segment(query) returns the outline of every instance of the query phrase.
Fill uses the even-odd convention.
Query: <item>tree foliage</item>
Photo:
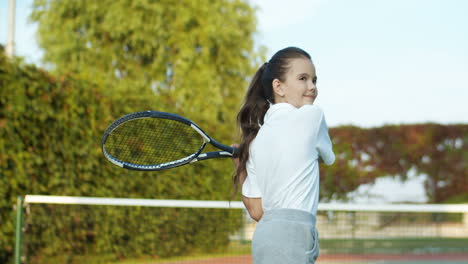
[[[39,42],[44,51],[45,62],[53,66],[55,72],[61,74],[73,74],[92,81],[103,89],[103,93],[111,99],[112,109],[110,115],[114,117],[131,112],[146,110],[153,110],[176,113],[195,121],[200,127],[219,141],[228,144],[235,141],[235,116],[246,87],[248,78],[252,76],[262,53],[255,50],[253,40],[256,29],[254,11],[245,0],[225,0],[221,1],[207,0],[153,1],[149,0],[97,1],[75,1],[35,0],[31,20],[38,22]],[[216,165],[200,169],[201,175],[219,175],[216,180],[203,179],[206,189],[214,189],[221,188],[220,193],[230,188],[220,182],[228,178],[230,167],[221,162]],[[133,105],[126,101],[128,97],[135,99]]]
[[[121,170],[104,159],[100,151],[100,140],[105,127],[122,115],[133,111],[154,110],[177,113],[193,120],[207,132],[220,141],[228,143],[235,141],[235,115],[246,87],[248,78],[252,76],[261,53],[254,50],[253,37],[255,30],[254,10],[244,1],[180,1],[176,4],[172,1],[38,1],[34,2],[31,19],[39,23],[39,42],[45,53],[45,61],[52,73],[48,73],[33,66],[11,63],[1,53],[2,93],[0,124],[2,128],[0,147],[1,184],[0,195],[5,198],[1,205],[0,259],[4,260],[12,254],[13,225],[11,209],[17,196],[29,193],[63,195],[176,199],[224,200],[230,198],[232,166],[230,160],[220,160],[186,166],[164,172],[150,173]],[[108,226],[119,226],[113,233],[102,234],[100,239],[110,241],[118,234],[128,232],[143,221],[149,227],[161,225],[161,218],[143,214],[137,210],[109,219]],[[198,240],[184,239],[185,243],[166,244],[165,250],[160,248],[150,254],[169,255],[184,249],[186,253],[197,247],[203,247],[210,243],[209,237],[198,235]],[[240,223],[237,215],[226,215],[220,218],[205,216],[200,212],[193,215],[200,234],[213,234],[209,229],[228,219],[234,223],[233,228]],[[146,240],[136,242],[135,246],[115,244],[110,251],[121,256],[135,253],[132,248],[145,248]],[[35,234],[39,245],[59,250],[54,253],[70,249],[64,244],[48,240],[39,234]],[[136,222],[123,224],[123,220],[132,215]],[[96,246],[96,252],[108,252],[109,248]],[[86,226],[86,217],[81,216],[82,222],[76,226]],[[148,228],[147,233],[154,233],[157,239],[158,233]],[[169,229],[188,225],[177,224]],[[167,215],[177,214],[168,210]],[[35,221],[51,221],[46,218]]]
[[[114,118],[130,112],[152,110],[176,113],[195,121],[200,127],[219,141],[228,144],[236,140],[235,116],[249,79],[253,74],[262,53],[255,50],[253,40],[256,29],[254,11],[245,0],[206,0],[154,1],[150,0],[96,1],[77,1],[35,0],[31,20],[38,22],[39,42],[44,51],[45,62],[51,65],[56,74],[69,74],[94,82],[110,100],[111,108],[109,117]],[[186,189],[182,196],[193,198],[224,198],[230,187],[226,180],[230,177],[232,166],[226,162],[213,162],[208,166],[202,164],[167,174],[192,175],[207,175],[186,183],[194,184],[200,187],[196,193]],[[157,197],[161,197],[160,190],[155,190]],[[173,191],[172,198],[180,197]]]
[[[225,199],[229,197],[231,165],[229,160],[196,164],[158,173],[148,173],[122,170],[104,159],[100,149],[100,141],[105,128],[116,117],[112,115],[121,104],[150,106],[154,100],[130,97],[114,98],[106,97],[100,87],[90,81],[68,76],[54,76],[34,66],[9,62],[2,52],[0,59],[0,146],[0,198],[0,259],[3,264],[11,256],[13,248],[14,219],[12,209],[18,195],[37,194],[103,197],[121,197],[175,199]],[[33,211],[35,228],[28,230],[28,254],[48,255],[92,252],[96,254],[110,253],[122,257],[138,254],[165,256],[175,254],[187,253],[198,248],[215,249],[214,244],[221,246],[227,244],[227,237],[240,226],[241,217],[237,212],[230,212],[220,215],[207,215],[206,211],[196,210],[187,217],[180,217],[178,211],[173,209],[156,211],[157,215],[149,214],[156,212],[140,209],[111,209],[91,207],[68,211],[68,217],[60,208],[42,207]],[[171,232],[181,234],[178,240],[165,242],[163,247],[147,247],[148,244],[155,245]],[[50,234],[65,234],[71,240],[63,241]],[[103,210],[107,213],[96,225],[96,214]],[[150,235],[138,238],[137,233]],[[233,224],[226,226],[225,221]],[[215,233],[213,227],[219,227]]]
[[[322,199],[344,198],[348,192],[355,190],[360,184],[373,182],[379,176],[394,176],[406,181],[409,172],[426,175],[425,190],[430,202],[436,203],[449,202],[468,202],[468,125],[416,124],[418,125],[391,125],[375,128],[364,129],[351,126],[336,127],[331,129],[330,133],[334,143],[334,149],[338,159],[333,166],[322,171]]]
[[[127,0],[119,1],[106,0],[102,1],[77,1],[35,0],[31,19],[39,24],[39,44],[45,51],[44,57],[46,62],[52,65],[58,73],[79,73],[102,83],[110,93],[140,93],[140,96],[155,96],[157,103],[154,108],[188,115],[209,129],[215,130],[217,122],[227,120],[232,123],[237,108],[243,95],[246,79],[253,74],[260,56],[254,49],[253,36],[256,30],[254,11],[245,1],[186,0],[174,1]],[[232,126],[227,125],[221,136],[225,136],[226,131],[232,131]]]

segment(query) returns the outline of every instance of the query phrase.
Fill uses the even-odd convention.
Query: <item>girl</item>
[[[319,107],[312,105],[318,94],[316,85],[317,79],[315,68],[308,53],[298,48],[290,47],[278,51],[268,62],[261,66],[253,78],[248,89],[243,106],[238,114],[238,120],[242,133],[239,148],[239,158],[233,160],[236,166],[234,181],[236,190],[242,185],[242,199],[251,217],[259,222],[256,228],[252,243],[252,252],[254,264],[296,264],[314,263],[318,256],[318,235],[315,225],[319,191],[319,159],[329,166],[335,159],[323,112]]]

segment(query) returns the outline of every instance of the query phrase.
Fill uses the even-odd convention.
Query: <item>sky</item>
[[[310,53],[317,70],[319,95],[316,102],[325,112],[329,127],[341,125],[355,125],[363,127],[373,127],[391,124],[423,123],[430,122],[446,124],[468,123],[468,71],[468,5],[468,1],[460,0],[288,0],[285,7],[285,1],[276,0],[247,0],[257,8],[258,32],[255,37],[256,45],[266,46],[268,59],[279,49],[289,46],[298,46]],[[16,55],[25,57],[26,61],[39,64],[42,53],[36,42],[36,25],[27,22],[33,0],[16,0]],[[6,44],[8,19],[8,0],[2,0],[0,4],[0,43]]]
[[[433,122],[445,124],[468,123],[468,20],[468,1],[460,0],[287,0],[288,7],[283,6],[285,1],[251,0],[259,6],[259,41],[269,49],[269,58],[279,49],[289,46],[298,46],[309,52],[317,69],[319,96],[316,102],[324,109],[329,126],[348,124],[370,127],[392,124]]]

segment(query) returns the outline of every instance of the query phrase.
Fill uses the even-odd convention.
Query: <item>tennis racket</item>
[[[175,114],[155,111],[145,111],[128,114],[114,121],[105,131],[102,141],[102,150],[106,158],[115,165],[132,170],[155,171],[168,169],[207,159],[231,157],[236,153],[237,149],[232,147],[221,144],[211,138],[199,127],[193,122],[181,116]],[[202,153],[203,149],[209,143],[221,151],[208,152]]]

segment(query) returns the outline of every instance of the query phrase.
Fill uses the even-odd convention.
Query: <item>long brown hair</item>
[[[243,104],[237,116],[237,121],[241,131],[241,139],[238,150],[239,164],[233,177],[234,189],[234,193],[237,193],[240,185],[240,177],[241,173],[246,172],[246,164],[249,158],[250,143],[254,140],[261,126],[264,122],[264,116],[269,108],[270,102],[275,104],[272,84],[273,80],[277,79],[284,83],[285,76],[290,67],[290,59],[301,58],[311,59],[310,55],[302,49],[295,47],[289,47],[278,51],[273,56],[269,62],[263,64],[258,70],[251,81],[244,99]]]

